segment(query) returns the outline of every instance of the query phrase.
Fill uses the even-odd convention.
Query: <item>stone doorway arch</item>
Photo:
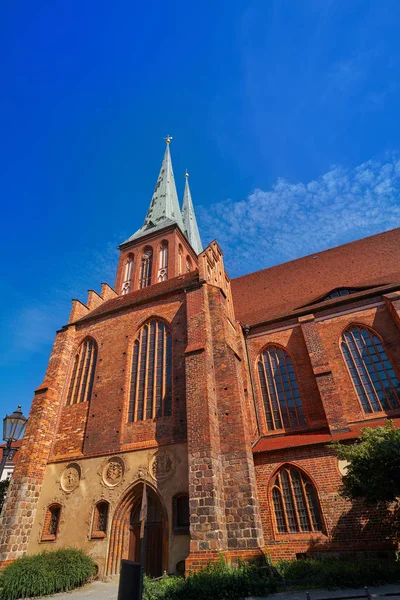
[[[140,541],[138,533],[138,526],[137,515],[140,510],[144,481],[137,481],[123,495],[114,513],[111,528],[106,575],[119,575],[121,560],[126,559],[137,560],[140,555]],[[148,495],[149,519],[148,542],[146,552],[146,572],[152,575],[161,575],[164,571],[168,571],[168,527],[167,512],[160,496],[153,486],[146,482]]]

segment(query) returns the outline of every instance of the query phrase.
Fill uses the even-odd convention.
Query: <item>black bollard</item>
[[[139,600],[140,579],[141,571],[141,565],[132,561],[123,559],[121,566],[118,594],[118,600]]]

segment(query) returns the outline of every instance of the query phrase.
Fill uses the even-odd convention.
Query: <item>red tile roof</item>
[[[12,442],[12,446],[11,447],[12,449],[17,448],[17,449],[20,448],[22,441],[22,439]],[[6,444],[4,443],[2,444],[0,444],[0,448],[3,448],[3,450],[6,446]]]
[[[133,305],[148,301],[175,291],[186,288],[191,284],[199,280],[199,275],[197,271],[193,271],[160,283],[116,297],[105,302],[77,321],[79,323],[97,316]]]
[[[344,287],[367,288],[400,282],[400,227],[393,230],[366,238],[328,250],[314,254],[231,280],[234,307],[236,318],[243,324],[252,325],[290,314],[297,309],[314,302],[336,288]]]
[[[296,447],[327,443],[338,440],[352,439],[359,436],[363,427],[377,427],[386,423],[388,419],[380,419],[372,422],[367,421],[362,423],[349,426],[350,431],[338,433],[333,435],[327,430],[307,432],[299,434],[271,436],[266,436],[259,439],[253,448],[253,453],[267,452]],[[400,419],[392,419],[396,428],[400,427]]]

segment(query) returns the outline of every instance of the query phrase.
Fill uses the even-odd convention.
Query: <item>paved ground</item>
[[[83,587],[76,591],[59,594],[46,598],[48,600],[117,600],[118,588],[118,582],[107,583],[96,582]],[[310,593],[311,600],[324,600],[328,598],[338,598],[346,596],[362,594],[365,590],[345,589],[332,591],[320,590],[311,590]],[[390,593],[388,600],[400,600],[400,585],[386,585],[388,586],[371,587],[369,590],[372,596],[382,596]],[[270,595],[267,600],[306,600],[306,591],[297,591],[295,592],[283,592]],[[398,594],[394,595],[397,591]]]
[[[46,600],[117,600],[118,590],[118,582],[107,583],[99,582],[95,582],[85,586],[75,591],[58,594],[46,598]]]

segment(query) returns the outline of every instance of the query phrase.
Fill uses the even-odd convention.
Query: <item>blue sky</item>
[[[67,320],[73,296],[85,301],[87,288],[99,290],[102,280],[113,284],[117,255],[116,246],[141,226],[156,181],[164,149],[163,136],[173,134],[171,148],[178,191],[182,196],[185,168],[189,168],[192,191],[204,243],[216,237],[225,251],[228,274],[235,276],[398,226],[400,219],[400,35],[400,6],[397,0],[212,0],[199,3],[108,1],[17,1],[0,5],[0,171],[2,215],[0,301],[0,416],[21,404],[27,413],[34,388],[42,382],[55,333]]]

